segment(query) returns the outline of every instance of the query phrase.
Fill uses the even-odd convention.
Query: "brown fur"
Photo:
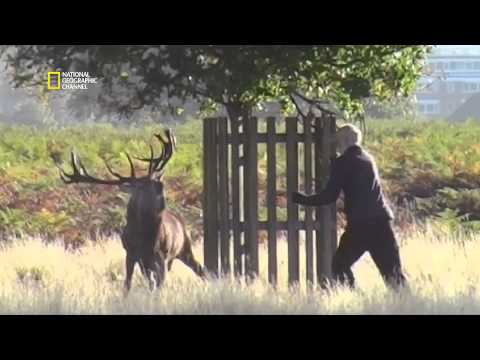
[[[168,273],[171,269],[173,261],[177,259],[181,261],[195,272],[199,277],[204,277],[205,273],[202,266],[196,260],[193,253],[191,239],[181,218],[164,209],[157,214],[155,219],[153,233],[151,228],[146,231],[140,230],[135,222],[127,222],[122,238],[123,245],[127,253],[126,262],[126,277],[124,286],[126,294],[130,290],[132,277],[135,263],[139,263],[142,272],[147,279],[152,290],[156,287],[160,287],[164,282]]]
[[[173,260],[178,259],[191,268],[198,275],[204,278],[205,274],[202,266],[194,259],[191,240],[181,219],[166,209],[162,179],[164,169],[173,154],[176,141],[172,133],[169,129],[166,133],[167,141],[160,135],[154,135],[163,145],[163,150],[160,156],[155,159],[152,146],[150,158],[146,159],[137,159],[149,163],[147,176],[137,177],[131,157],[126,154],[131,169],[130,176],[126,177],[117,173],[106,163],[107,169],[117,179],[113,180],[95,178],[90,175],[76,155],[72,151],[71,158],[72,174],[67,174],[61,167],[57,160],[53,159],[60,171],[60,177],[66,184],[83,183],[124,186],[131,191],[131,196],[127,210],[127,223],[122,234],[122,243],[126,253],[126,276],[124,287],[127,295],[131,287],[131,281],[136,262],[140,265],[142,272],[149,282],[150,288],[160,287],[164,283],[166,276],[172,265]]]

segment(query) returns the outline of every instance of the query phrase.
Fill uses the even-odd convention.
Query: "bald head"
[[[353,125],[348,124],[339,128],[336,134],[337,150],[342,154],[350,147],[355,145],[360,146],[362,142],[362,134],[360,129]]]

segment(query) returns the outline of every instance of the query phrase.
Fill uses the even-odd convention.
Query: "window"
[[[431,92],[438,92],[440,87],[438,81],[434,82],[429,86],[430,93]]]
[[[447,92],[450,93],[454,93],[455,91],[455,84],[454,82],[451,82],[447,83]]]
[[[457,67],[457,63],[455,62],[450,62],[449,67],[451,70],[455,70]]]
[[[473,64],[472,62],[468,62],[467,64],[466,62],[466,69],[468,70],[472,70],[473,68]]]
[[[474,69],[480,70],[480,62],[475,62],[474,65]]]
[[[440,109],[438,101],[432,100],[427,100],[425,101],[417,104],[419,112],[423,114],[428,115],[438,114]]]
[[[474,93],[480,90],[479,84],[475,83],[464,83],[463,86],[463,92],[468,93]]]

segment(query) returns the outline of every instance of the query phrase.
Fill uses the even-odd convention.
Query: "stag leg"
[[[203,278],[207,275],[206,274],[203,267],[195,258],[192,250],[190,246],[188,246],[179,257],[179,258],[183,263],[194,271],[199,277]]]
[[[149,284],[149,288],[151,292],[152,291],[157,287],[158,287],[158,281],[156,277],[157,267],[156,263],[154,260],[153,256],[149,255],[145,256],[143,260],[145,271],[144,275]]]
[[[157,254],[155,258],[155,270],[156,270],[154,274],[156,279],[157,287],[157,288],[161,288],[165,282],[167,274],[170,268],[171,261],[168,262],[163,260],[160,256],[160,255]]]
[[[140,260],[139,263],[142,273],[144,277],[147,281],[148,282],[150,291],[153,291],[154,287],[155,289],[154,279],[152,279],[152,270],[153,266],[151,260],[150,263],[146,263],[144,260]]]
[[[148,280],[149,276],[149,272],[147,268],[145,266],[144,262],[141,260],[138,262],[142,273],[144,277]]]
[[[125,297],[129,293],[131,286],[131,282],[133,274],[135,262],[135,258],[129,253],[127,253],[126,260],[126,276],[124,284],[124,293]]]

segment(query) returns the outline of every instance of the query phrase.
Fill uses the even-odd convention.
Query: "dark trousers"
[[[354,288],[355,284],[355,279],[351,267],[364,253],[368,251],[387,285],[395,289],[403,286],[407,283],[403,274],[397,241],[390,221],[384,219],[354,224],[348,224],[345,232],[341,237],[338,249],[333,259],[332,266],[334,281]]]

